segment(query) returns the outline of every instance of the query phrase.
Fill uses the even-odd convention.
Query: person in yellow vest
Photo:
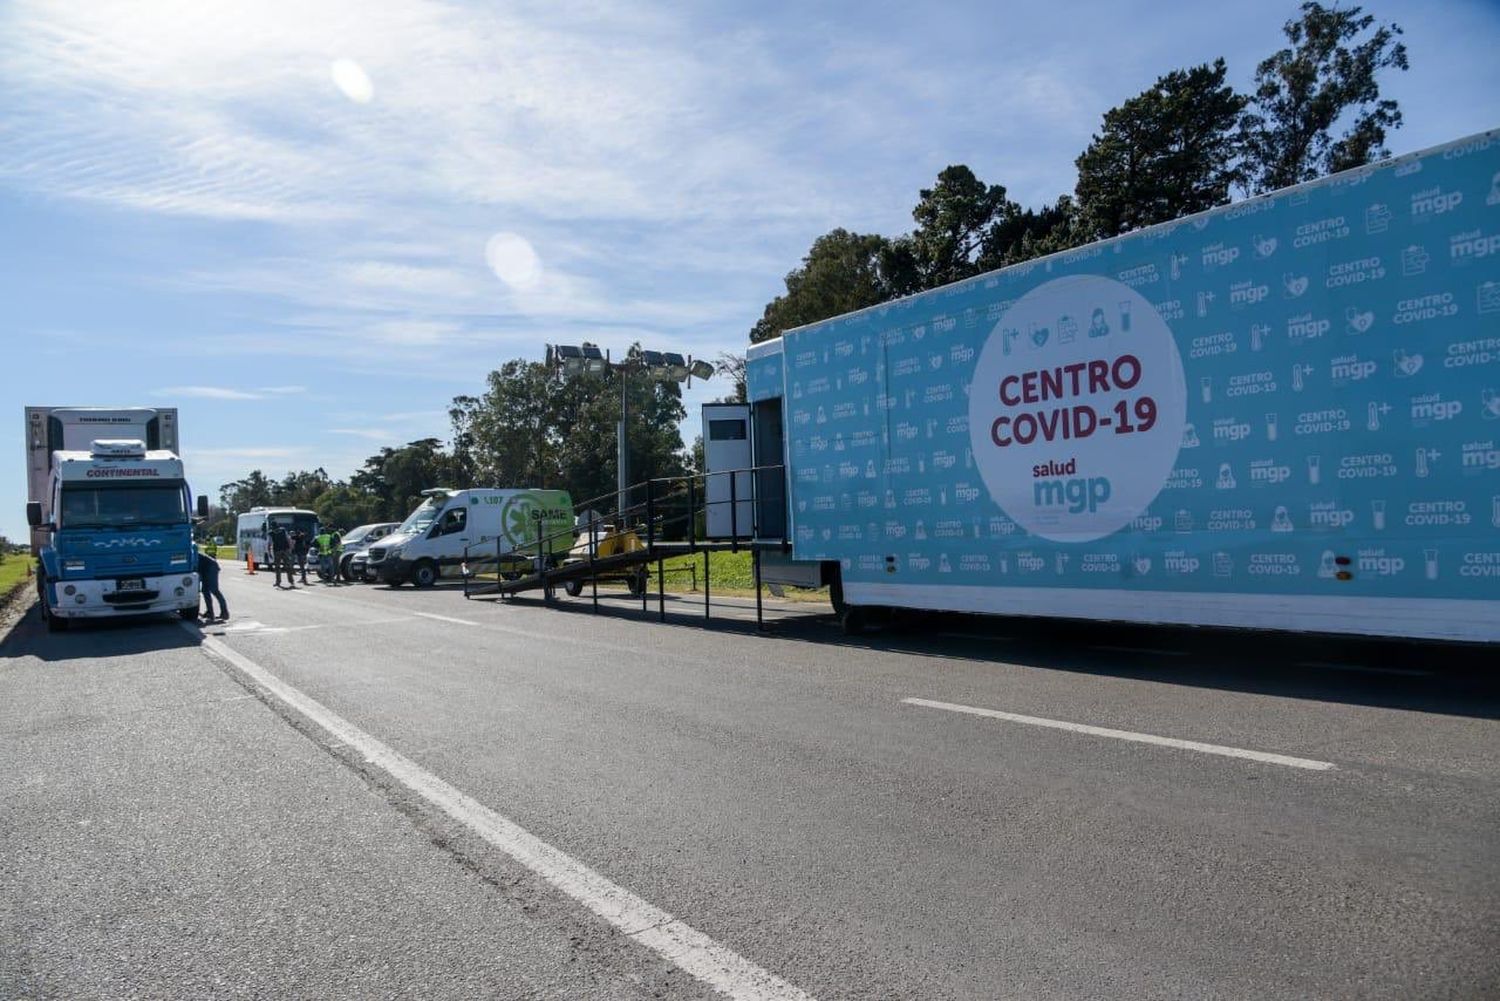
[[[319,575],[326,582],[332,582],[334,578],[333,533],[325,530],[319,533],[314,539],[319,559]]]

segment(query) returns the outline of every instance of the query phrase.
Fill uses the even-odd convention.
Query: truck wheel
[[[66,632],[70,624],[68,620],[57,616],[47,614],[44,609],[43,615],[46,621],[49,632]]]
[[[438,576],[437,567],[429,560],[421,560],[414,567],[410,579],[417,588],[430,588],[436,583]]]
[[[571,580],[564,583],[564,589],[568,596],[573,597],[577,597],[581,595],[583,588],[583,582],[578,580]]]

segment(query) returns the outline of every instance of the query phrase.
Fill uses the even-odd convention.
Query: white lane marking
[[[428,801],[634,940],[734,1001],[811,1001],[813,997],[600,874],[432,774],[213,637],[203,637],[202,647],[249,677],[261,689],[300,714],[386,772],[404,787]]]
[[[1240,758],[1304,769],[1321,771],[1334,769],[1335,765],[1329,762],[1129,731],[1101,727],[918,698],[906,698],[901,701],[907,704],[1085,734],[1236,758]]]
[[[482,624],[468,620],[438,614],[422,612],[412,612],[413,615],[428,619],[455,624],[470,626],[478,626]]]

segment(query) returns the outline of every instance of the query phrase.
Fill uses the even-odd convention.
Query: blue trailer
[[[1033,261],[791,331],[748,350],[748,427],[756,466],[785,464],[784,486],[757,491],[758,514],[748,531],[764,542],[790,537],[790,557],[766,560],[767,577],[795,583],[833,583],[839,604],[1476,641],[1500,640],[1500,131],[1493,131]]]

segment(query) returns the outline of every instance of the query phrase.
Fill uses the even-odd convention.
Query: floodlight
[[[691,363],[690,375],[701,380],[706,380],[712,377],[716,373],[713,365],[708,362],[701,360],[697,360]]]
[[[689,374],[688,364],[683,355],[672,352],[662,352],[665,375],[672,380],[680,382],[686,379]]]
[[[585,343],[581,346],[584,371],[593,374],[603,374],[608,369],[608,362],[599,348],[595,344]]]
[[[585,358],[583,350],[575,345],[547,345],[547,362],[549,367],[561,370],[564,375],[570,377],[580,374],[585,370]]]
[[[649,369],[658,369],[664,366],[664,357],[661,352],[652,350],[642,350],[640,353],[640,363]]]

